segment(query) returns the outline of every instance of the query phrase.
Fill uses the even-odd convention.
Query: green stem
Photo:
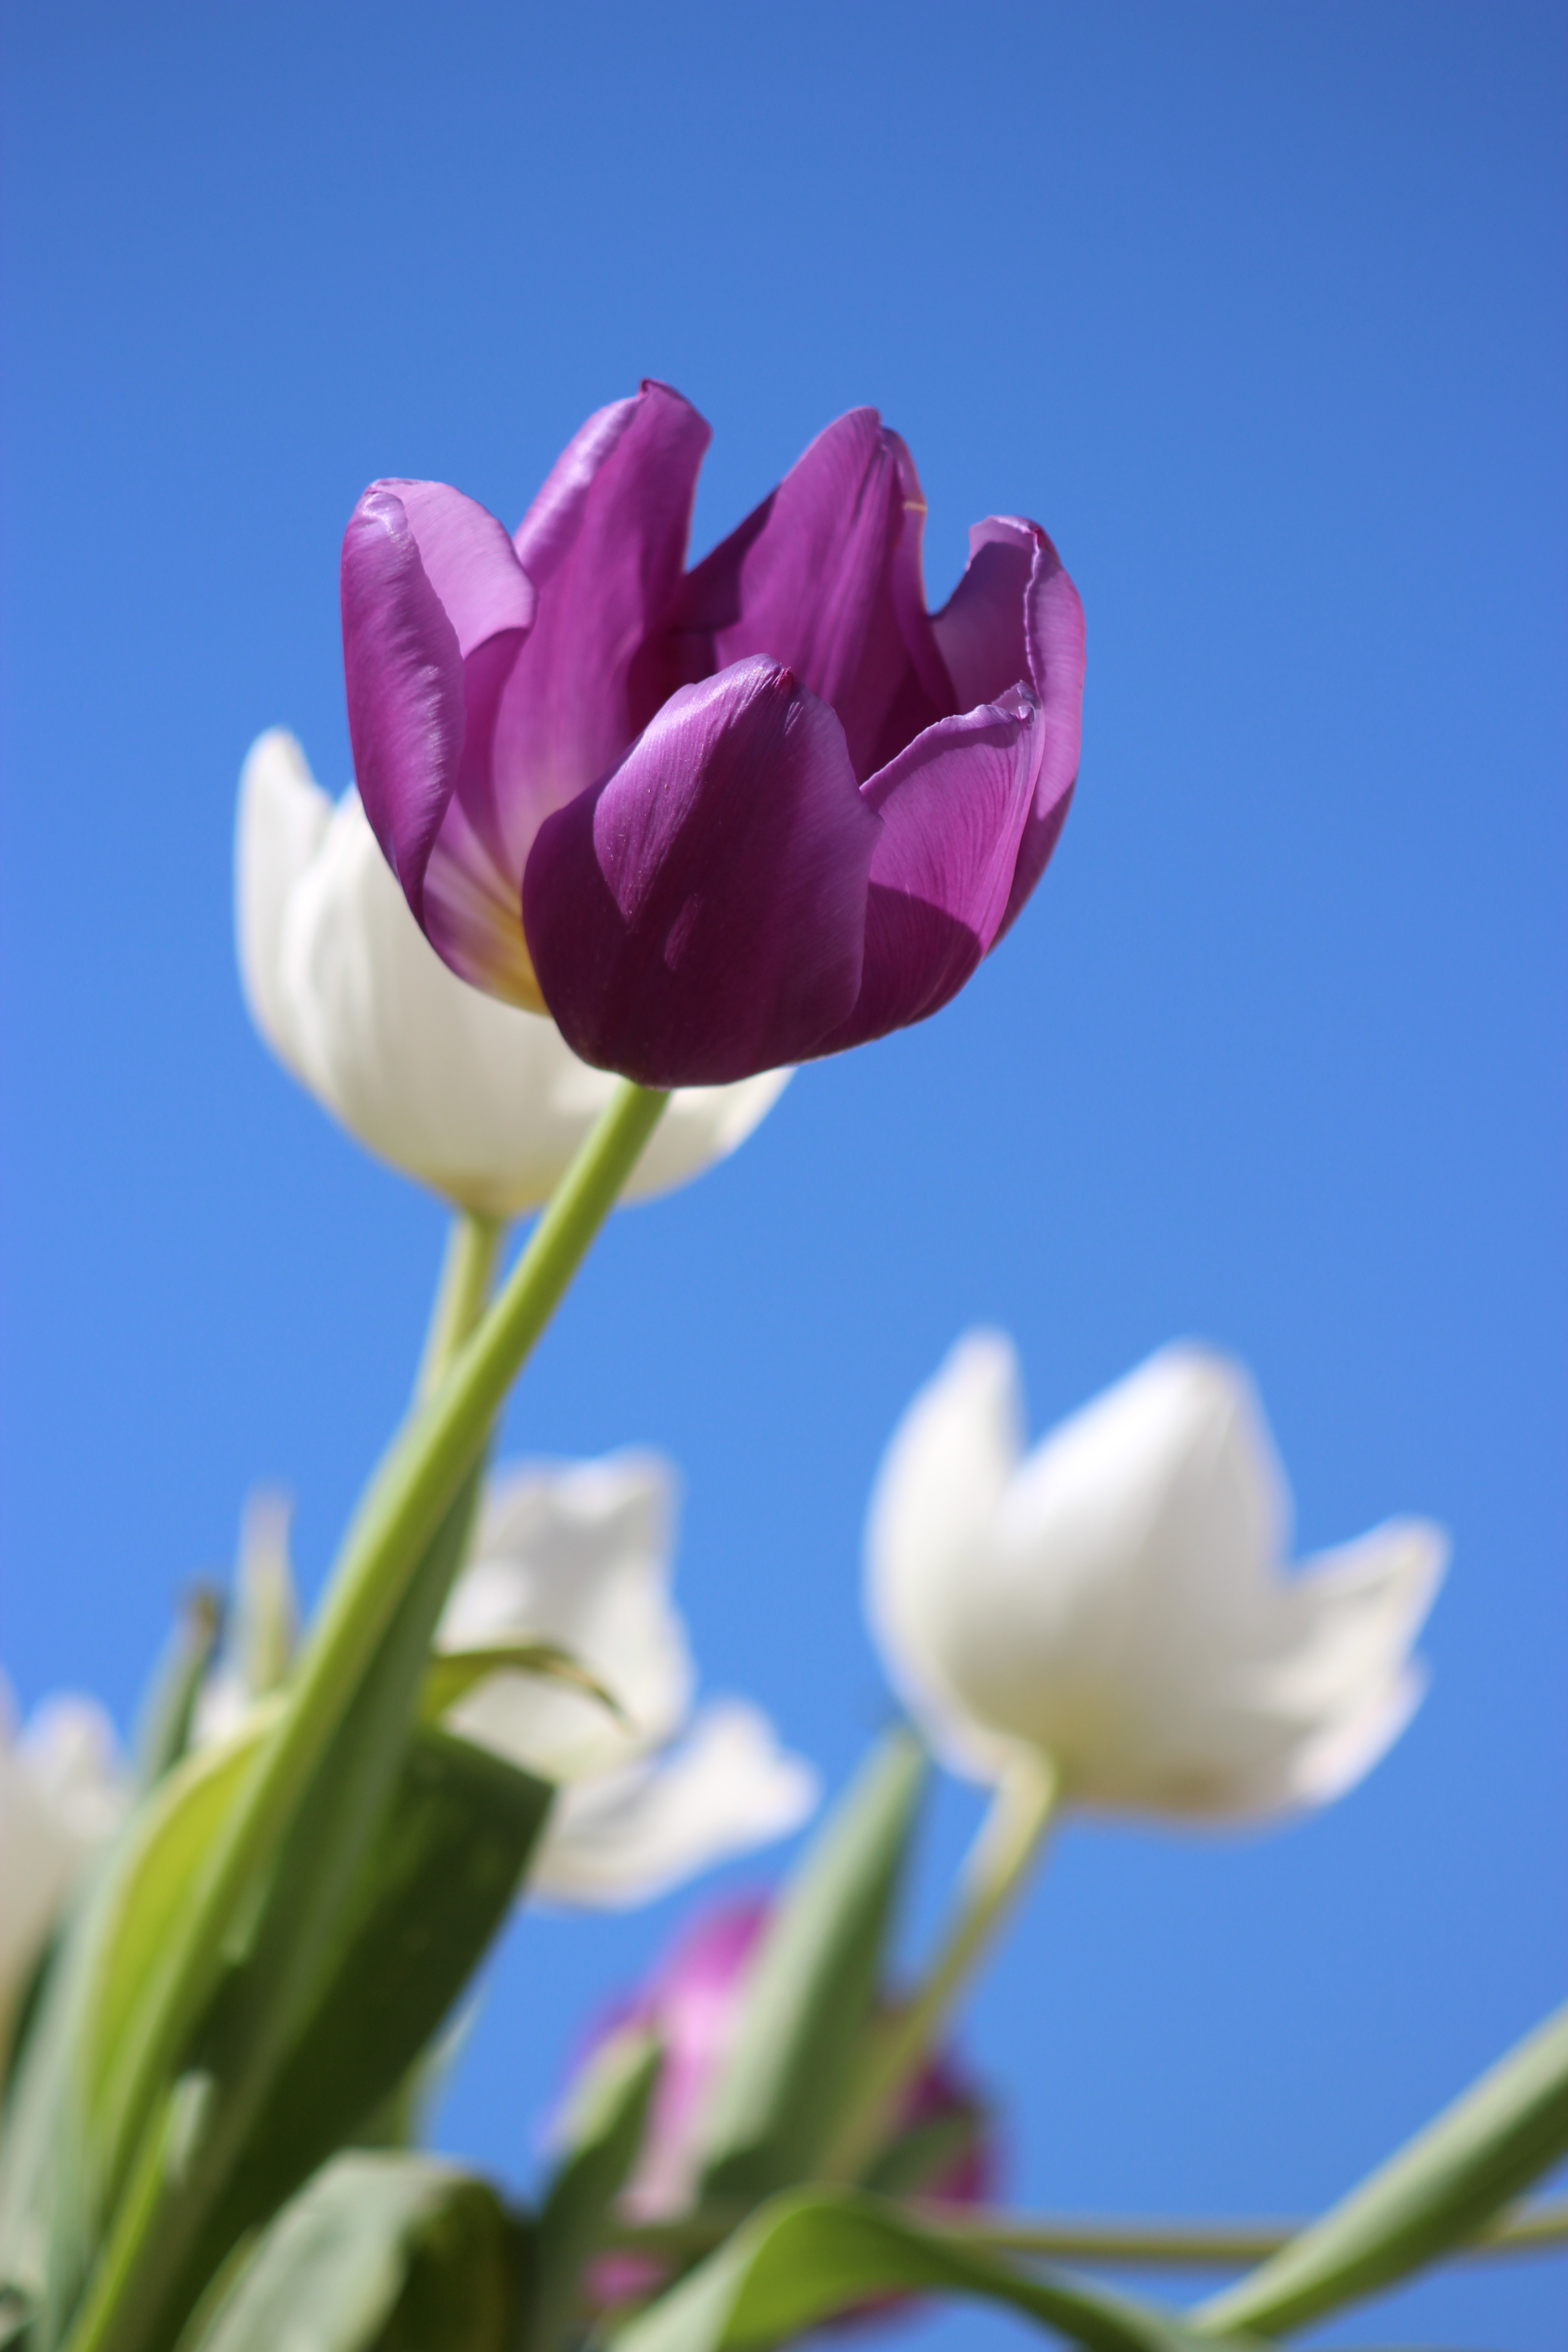
[[[460,1211],[453,1217],[415,1391],[416,1402],[424,1402],[434,1393],[454,1357],[479,1322],[490,1293],[506,1232],[504,1220]]]
[[[1302,2221],[1115,2220],[1016,2214],[984,2208],[960,2209],[942,2201],[910,2200],[908,2210],[947,2235],[985,2252],[1118,2267],[1199,2270],[1242,2268],[1260,2261],[1289,2243],[1308,2225]],[[1516,2209],[1452,2252],[1456,2259],[1496,2259],[1568,2251],[1568,2199]],[[690,2259],[712,2250],[745,2218],[746,2207],[660,2222],[611,2226],[602,2242],[605,2246],[658,2258]]]
[[[316,1626],[302,1654],[277,1731],[264,1747],[218,1837],[138,2032],[137,2063],[130,2074],[110,2155],[110,2185],[117,2188],[160,2092],[174,2073],[216,1976],[226,1936],[279,1847],[310,1780],[353,1696],[442,1517],[479,1455],[507,1390],[539,1338],[656,1125],[668,1095],[623,1082],[572,1164],[500,1295],[384,1456],[347,1531]],[[70,2352],[86,2352],[101,2341],[110,2311],[95,2294],[89,2299],[98,2320],[72,2330]]]
[[[996,1785],[993,1801],[963,1866],[956,1910],[936,1960],[911,2000],[883,2026],[870,2044],[859,2077],[823,2168],[826,2179],[858,2179],[894,2124],[900,2096],[915,2078],[970,1974],[992,1941],[1045,1840],[1058,1805],[1060,1777],[1047,1758],[1031,1751],[1020,1751]]]

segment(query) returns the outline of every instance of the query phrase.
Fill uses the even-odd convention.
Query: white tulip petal
[[[5,1895],[0,1906],[0,2060],[4,2053],[14,2008],[86,1861],[123,1819],[129,1800],[113,1730],[103,1710],[88,1699],[65,1696],[44,1703],[17,1740],[10,1737],[8,1696],[0,1684],[0,1884]]]
[[[976,1331],[963,1339],[908,1410],[888,1450],[872,1495],[867,1537],[868,1612],[895,1687],[925,1726],[939,1752],[958,1770],[990,1779],[998,1751],[949,1678],[952,1651],[962,1635],[963,1563],[974,1564],[974,1530],[994,1522],[1022,1449],[1023,1408],[1016,1357],[1010,1341],[1000,1332]]]
[[[316,857],[331,816],[331,802],[312,780],[298,741],[283,729],[274,729],[259,737],[247,758],[241,776],[237,823],[235,874],[237,948],[243,990],[252,1019],[274,1052],[296,1076],[305,1076],[294,1034],[292,1009],[280,985],[281,940],[292,893]]]
[[[992,1779],[1018,1742],[1048,1751],[1081,1804],[1210,1819],[1254,1816],[1323,1801],[1360,1778],[1403,1727],[1420,1694],[1408,1654],[1441,1579],[1447,1539],[1424,1522],[1392,1523],[1289,1578],[1280,1570],[1290,1522],[1288,1489],[1251,1384],[1242,1368],[1197,1347],[1167,1348],[1063,1423],[1015,1468],[1007,1464],[1016,1373],[1006,1344],[987,1334],[963,1343],[910,1410],[889,1449],[872,1504],[868,1534],[868,1607],[891,1675],[948,1761]]]
[[[626,1452],[591,1464],[521,1465],[494,1475],[487,1488],[473,1561],[459,1579],[441,1620],[437,1646],[451,1651],[532,1637],[567,1649],[613,1695],[626,1719],[621,1721],[598,1700],[534,1675],[507,1671],[488,1677],[447,1712],[447,1726],[551,1780],[576,1780],[619,1767],[668,1738],[685,1720],[695,1675],[681,1620],[669,1597],[675,1504],[673,1471],[656,1454]]]
[[[619,1081],[574,1057],[551,1020],[508,1006],[458,979],[424,940],[352,790],[334,809],[312,782],[294,740],[275,730],[254,747],[242,779],[237,852],[239,957],[247,1002],[266,1040],[332,1115],[374,1154],[473,1212],[517,1215],[546,1200]],[[789,1071],[774,1071],[724,1087],[678,1090],[626,1185],[626,1199],[647,1198],[682,1183],[734,1150],[752,1132],[787,1083]]]
[[[717,1864],[787,1834],[807,1818],[818,1800],[819,1780],[811,1765],[782,1748],[765,1715],[747,1703],[723,1700],[703,1709],[681,1746],[616,1774],[561,1792],[530,1885],[542,1899],[586,1907],[626,1908],[648,1901]]]

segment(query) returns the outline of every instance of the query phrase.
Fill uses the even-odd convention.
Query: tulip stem
[[[904,2209],[934,2229],[981,2251],[1120,2268],[1228,2270],[1249,2267],[1285,2247],[1310,2225],[1306,2221],[1139,2219],[1037,2215],[913,2198]],[[1447,2250],[1454,2260],[1493,2260],[1541,2254],[1560,2255],[1568,2246],[1568,2199],[1515,2206],[1476,2236]],[[612,2220],[601,2242],[606,2247],[655,2258],[696,2257],[711,2251],[747,2216],[745,2206],[730,2210],[708,2209],[667,2221],[637,2223]]]
[[[457,1351],[479,1324],[490,1294],[506,1232],[504,1220],[460,1211],[452,1220],[416,1388],[416,1402],[425,1402],[434,1393]]]
[[[894,2127],[900,2097],[914,2080],[970,1974],[991,1943],[1046,1839],[1060,1801],[1060,1775],[1048,1759],[1034,1751],[1019,1751],[1004,1772],[962,1869],[955,1908],[937,1957],[911,2000],[873,2037],[822,2171],[829,2179],[858,2179]]]
[[[273,1861],[446,1512],[483,1451],[496,1413],[641,1154],[669,1097],[624,1080],[572,1162],[499,1296],[453,1358],[431,1395],[416,1404],[372,1478],[343,1539],[318,1618],[291,1677],[286,1706],[237,1797],[175,1930],[147,2009],[135,2021],[137,2053],[120,2109],[116,2145],[107,2153],[110,2179],[121,2186],[163,2091],[176,2073],[218,1973],[226,1937]],[[95,2281],[69,2339],[69,2352],[92,2352],[115,2341],[117,2294],[104,2294]],[[100,2278],[129,2275],[149,2217],[122,2203],[100,2263]],[[462,1288],[473,1295],[473,1262],[481,1255],[477,1235],[453,1246],[465,1266]]]

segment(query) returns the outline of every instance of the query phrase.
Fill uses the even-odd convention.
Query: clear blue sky
[[[25,1701],[64,1681],[96,1687],[124,1719],[181,1583],[225,1561],[249,1482],[289,1482],[311,1580],[405,1391],[442,1234],[437,1207],[363,1157],[274,1066],[248,1030],[233,973],[227,872],[235,781],[253,734],[288,722],[334,789],[348,780],[336,616],[337,541],[358,489],[382,473],[449,478],[513,521],[579,419],[657,373],[712,419],[697,543],[728,527],[835,413],[873,401],[911,442],[931,499],[930,584],[945,593],[975,516],[1024,510],[1054,532],[1089,609],[1089,678],[1079,801],[1030,913],[955,1007],[913,1034],[805,1075],[739,1160],[679,1199],[620,1218],[515,1399],[510,1446],[582,1454],[636,1439],[669,1448],[689,1482],[679,1583],[710,1684],[753,1692],[837,1780],[888,1706],[858,1611],[858,1534],[869,1476],[900,1406],[966,1323],[999,1319],[1020,1339],[1038,1427],[1176,1333],[1226,1343],[1258,1367],[1311,1546],[1411,1508],[1452,1525],[1457,1561],[1429,1635],[1433,1696],[1398,1752],[1342,1808],[1278,1838],[1193,1843],[1099,1830],[1069,1832],[969,2017],[973,2056],[1013,2093],[1014,2194],[1072,2208],[1289,2211],[1342,2187],[1562,1995],[1565,1934],[1564,699],[1566,12],[1531,5],[499,5],[92,6],[19,0],[6,12],[4,1660]],[[507,1946],[445,2132],[519,2179],[577,2022],[670,1934],[681,1900],[616,1923],[532,1920]],[[1559,2263],[1447,2277],[1340,2334],[1550,2352],[1563,2341],[1568,2281]],[[918,1938],[973,1811],[952,1789],[934,1807],[909,1932]],[[910,2331],[933,2348],[1016,2341],[1005,2323],[962,2314]]]

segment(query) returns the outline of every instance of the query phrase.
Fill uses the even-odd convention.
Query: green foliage
[[[552,1802],[552,1789],[466,1741],[426,1728],[416,1736],[375,1840],[357,1868],[330,1970],[255,2119],[226,2192],[208,2224],[195,2264],[200,2279],[242,2231],[268,2214],[322,2158],[374,2121],[437,2032],[507,1914]],[[214,2041],[222,2043],[222,2017],[214,2020]]]
[[[1259,2268],[1193,2314],[1193,2324],[1205,2334],[1231,2336],[1242,2328],[1287,2329],[1387,2285],[1468,2240],[1495,2214],[1568,2150],[1568,2012],[1567,2006],[1550,2018],[1339,2204]]]
[[[810,2176],[833,2133],[852,2078],[852,2062],[877,1990],[892,1906],[923,1780],[924,1755],[911,1736],[900,1730],[886,1738],[813,1841],[775,1909],[750,1969],[743,2011],[733,2052],[714,2089],[702,2129],[704,2197],[752,2199]]]
[[[208,1587],[198,1587],[186,1598],[164,1654],[154,1674],[141,1711],[135,1742],[138,1773],[143,1787],[152,1787],[186,1754],[195,1712],[204,1679],[213,1661],[222,1624],[222,1608],[218,1595]]]
[[[542,1640],[520,1640],[436,1654],[428,1662],[420,1703],[422,1719],[435,1723],[470,1689],[498,1672],[521,1673],[561,1685],[598,1702],[623,1726],[630,1720],[614,1694],[571,1652],[558,1644]]]
[[[517,2325],[523,2242],[488,2185],[427,2156],[361,2153],[337,2158],[277,2217],[188,2347],[188,2352],[510,2352]]]
[[[661,2057],[658,2043],[645,2033],[630,2032],[616,2038],[592,2070],[568,2121],[568,2144],[540,2210],[526,2325],[521,2352],[552,2352],[568,2340],[580,2306],[582,2273],[597,2243],[607,2213],[636,2161]]]
[[[814,2189],[782,2194],[757,2210],[726,2243],[616,2336],[616,2352],[721,2352],[721,2347],[771,2346],[882,2296],[938,2291],[1003,2305],[1092,2352],[1196,2352],[1197,2340],[1182,2325],[1152,2308],[1083,2284],[1031,2273],[926,2225],[862,2190]]]

